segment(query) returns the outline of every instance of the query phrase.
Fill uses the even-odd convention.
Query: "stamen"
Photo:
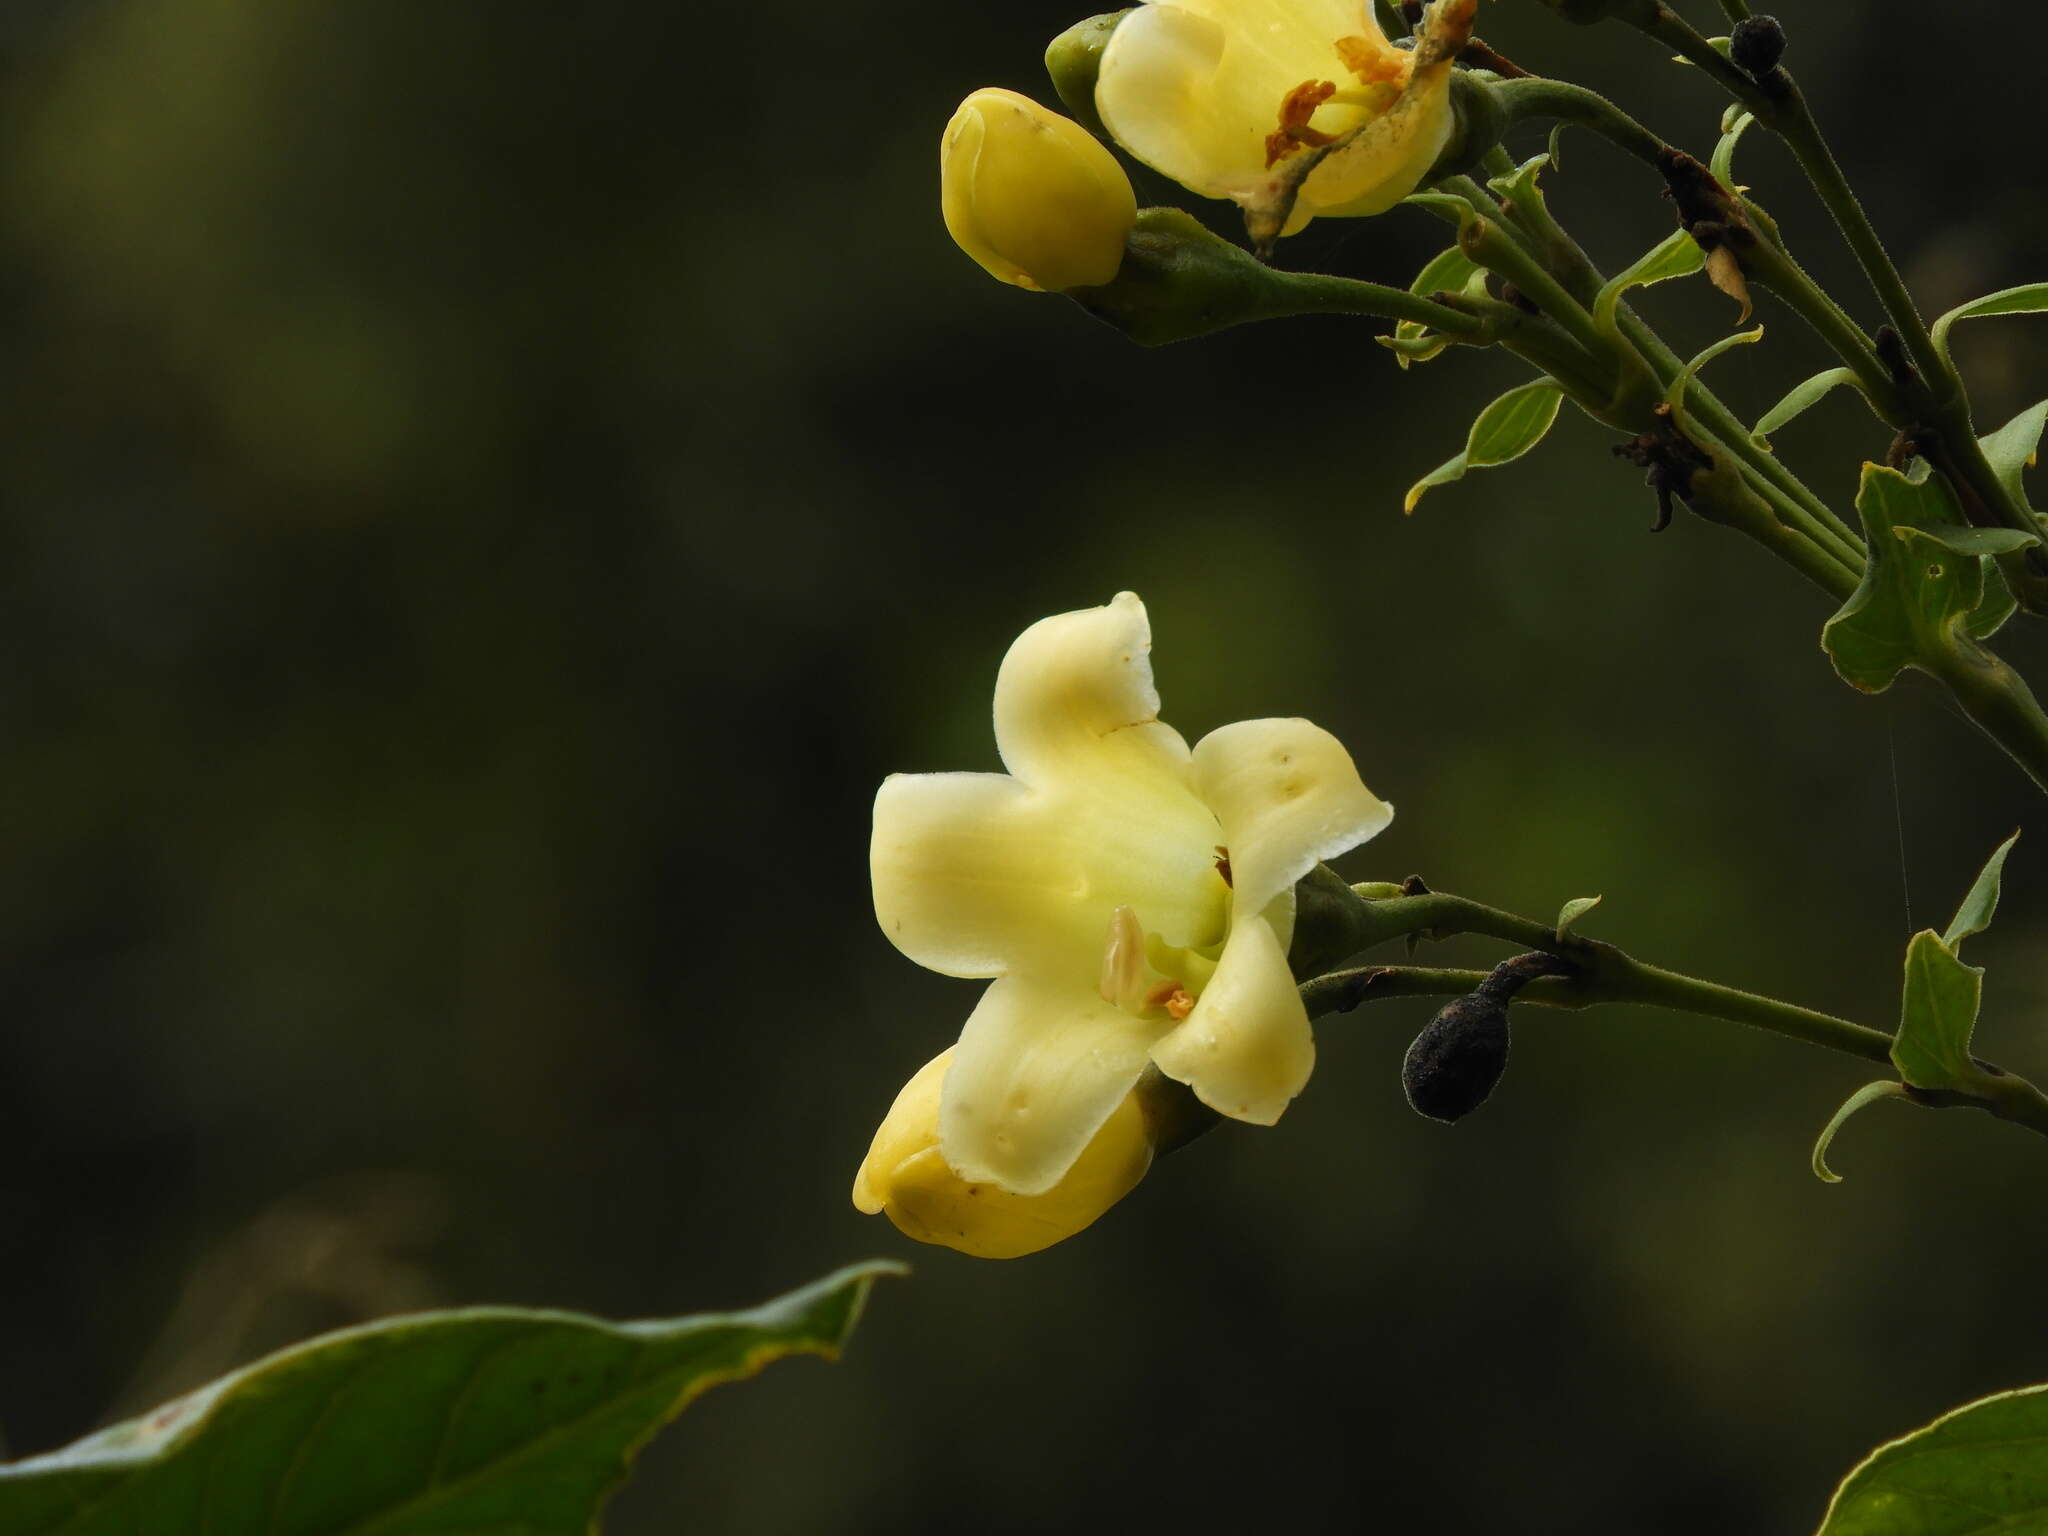
[[[1169,1015],[1177,1022],[1184,1022],[1194,1010],[1196,1000],[1183,988],[1177,988],[1165,1001],[1164,1006]]]
[[[1314,111],[1333,96],[1337,90],[1334,82],[1310,80],[1296,86],[1283,97],[1279,109],[1279,128],[1265,139],[1266,165],[1267,169],[1304,146],[1319,148],[1333,144],[1335,136],[1318,131],[1308,125]]]
[[[1106,1002],[1129,1011],[1142,994],[1145,966],[1144,935],[1133,908],[1125,905],[1116,908],[1109,925],[1099,982],[1099,993]]]
[[[1412,64],[1413,55],[1362,35],[1337,38],[1334,46],[1345,67],[1366,86],[1401,82]]]

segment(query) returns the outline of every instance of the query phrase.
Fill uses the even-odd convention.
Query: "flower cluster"
[[[1200,196],[1237,202],[1260,240],[1295,233],[1316,217],[1358,217],[1386,211],[1422,183],[1453,137],[1452,62],[1468,39],[1477,0],[1434,0],[1411,47],[1396,46],[1377,25],[1367,0],[1150,0],[1129,12],[1087,26],[1108,35],[1095,61],[1091,107],[1109,136],[1128,153]],[[1009,91],[981,90],[968,97],[945,132],[940,160],[946,226],[966,252],[1003,281],[1051,291],[1097,286],[1111,282],[1136,216],[1135,198],[1120,167],[1081,126]]]
[[[1220,727],[1191,748],[1158,717],[1146,609],[1128,592],[1105,606],[1042,619],[1014,642],[998,674],[994,703],[995,740],[1007,772],[892,775],[877,794],[871,860],[876,914],[887,938],[917,963],[951,976],[992,979],[952,1051],[931,1063],[903,1090],[856,1180],[855,1204],[887,1212],[909,1235],[989,1255],[1028,1252],[1086,1225],[1142,1178],[1152,1151],[1140,1080],[1155,1069],[1225,1117],[1270,1126],[1307,1082],[1314,1063],[1313,1033],[1288,962],[1296,881],[1317,863],[1377,834],[1393,811],[1367,790],[1341,743],[1305,719],[1261,719]]]

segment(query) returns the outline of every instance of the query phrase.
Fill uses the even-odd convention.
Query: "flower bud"
[[[923,1067],[901,1091],[876,1134],[853,1186],[853,1205],[866,1214],[884,1213],[904,1235],[982,1258],[1013,1258],[1040,1251],[1086,1228],[1140,1182],[1154,1157],[1155,1130],[1138,1089],[1125,1097],[1061,1181],[1043,1194],[1021,1197],[992,1184],[966,1182],[946,1163],[938,1144],[937,1124],[941,1094],[953,1052],[950,1048]]]
[[[1776,68],[1782,60],[1786,47],[1786,37],[1782,26],[1773,15],[1755,15],[1743,19],[1734,26],[1730,35],[1729,54],[1731,62],[1753,77],[1762,77]]]
[[[1507,1004],[1483,990],[1455,1000],[1440,1011],[1414,1040],[1403,1061],[1402,1082],[1411,1106],[1421,1115],[1452,1124],[1485,1102],[1503,1075],[1510,1050]]]
[[[971,94],[945,129],[941,152],[942,211],[947,229],[964,251],[1000,280],[1033,290],[1058,291],[1107,284],[1116,277],[1137,212],[1131,183],[1108,150],[1075,123],[1014,92],[989,87]]]
[[[1044,61],[1059,100],[1076,121],[1094,135],[1108,136],[1093,102],[1103,53],[1118,23],[1131,13],[1134,7],[1088,18],[1072,26],[1055,38],[1045,51]]]

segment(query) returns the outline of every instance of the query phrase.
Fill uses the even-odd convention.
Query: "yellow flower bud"
[[[942,211],[947,229],[963,250],[999,280],[1030,289],[1055,291],[1106,284],[1116,276],[1136,214],[1135,196],[1127,178],[1108,150],[1075,123],[1014,92],[989,87],[972,93],[946,127],[941,146]]]
[[[853,1204],[866,1214],[885,1212],[902,1233],[916,1240],[950,1247],[979,1258],[1013,1258],[1039,1251],[1083,1230],[1133,1189],[1149,1168],[1154,1146],[1137,1091],[1128,1093],[1060,1181],[1040,1195],[1020,1196],[993,1184],[965,1182],[945,1161],[937,1145],[940,1096],[953,1053],[950,1048],[921,1069],[902,1090],[877,1133],[853,1185]]]

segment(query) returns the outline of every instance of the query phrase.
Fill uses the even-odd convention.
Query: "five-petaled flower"
[[[1313,217],[1379,214],[1414,190],[1448,144],[1455,125],[1450,93],[1452,61],[1468,40],[1476,0],[1434,0],[1412,50],[1390,44],[1374,19],[1368,0],[1150,0],[1120,21],[1102,57],[1094,99],[1104,125],[1128,152],[1200,195],[1238,201],[1259,239],[1295,233]]]
[[[936,1149],[957,1179],[1029,1198],[1056,1189],[1129,1098],[1149,1062],[1227,1117],[1272,1125],[1311,1075],[1314,1038],[1286,956],[1294,919],[1293,884],[1315,864],[1373,836],[1391,820],[1392,808],[1369,793],[1340,742],[1305,719],[1257,719],[1218,728],[1192,748],[1158,717],[1146,609],[1128,592],[1103,607],[1056,615],[1030,626],[1007,652],[993,700],[996,743],[1007,772],[892,775],[877,794],[871,857],[876,914],[887,937],[919,964],[954,977],[992,978],[941,1075]],[[888,1202],[876,1168],[880,1135],[855,1200],[871,1211]]]

